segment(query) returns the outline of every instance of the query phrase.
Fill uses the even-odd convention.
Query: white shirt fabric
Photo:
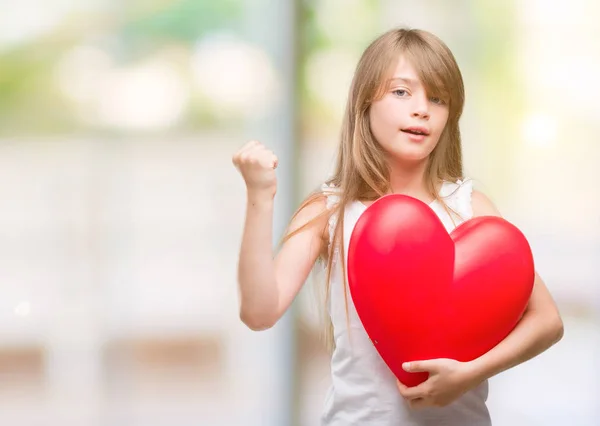
[[[487,381],[467,393],[450,405],[440,408],[411,409],[400,395],[396,383],[396,379],[374,347],[362,325],[355,309],[349,290],[345,288],[339,261],[339,253],[335,252],[333,260],[329,299],[329,312],[333,326],[335,346],[331,361],[331,386],[327,395],[321,421],[322,426],[368,425],[373,426],[491,426],[491,421],[486,404],[488,389]],[[472,185],[470,181],[444,182],[440,190],[440,195],[448,207],[460,215],[451,217],[439,202],[435,201],[429,205],[441,220],[448,233],[463,221],[472,217],[471,197]],[[346,207],[344,222],[344,241],[345,259],[347,259],[349,240],[357,220],[366,209],[364,204],[356,201]],[[323,185],[323,191],[328,194],[327,204],[330,209],[339,199],[334,188]],[[329,222],[330,237],[331,239],[337,218],[333,214]],[[344,291],[347,291],[348,319],[346,315]]]

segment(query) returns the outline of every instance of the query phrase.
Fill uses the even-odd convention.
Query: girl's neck
[[[392,193],[403,194],[419,198],[423,198],[429,196],[425,179],[425,174],[427,163],[424,162],[416,165],[406,166],[392,166],[390,172],[390,185]]]

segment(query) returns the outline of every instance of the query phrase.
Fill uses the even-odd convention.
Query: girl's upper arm
[[[282,246],[275,258],[275,276],[277,284],[279,298],[277,318],[281,317],[289,307],[306,280],[318,257],[326,252],[328,244],[328,222],[329,216],[326,212],[327,208],[326,197],[322,196],[315,201],[302,208],[291,222],[287,232],[292,232],[309,223],[310,224],[287,240]]]
[[[558,315],[558,310],[556,304],[551,295],[546,285],[537,272],[536,271],[535,277],[532,295],[531,295],[527,309],[538,309],[536,310],[547,309]],[[489,198],[482,193],[474,190],[472,194],[472,201],[473,217],[486,215],[497,216],[501,216],[499,211]]]

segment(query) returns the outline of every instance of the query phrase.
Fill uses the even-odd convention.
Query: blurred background
[[[495,425],[597,425],[600,417],[600,295],[600,192],[598,185],[600,118],[600,6],[593,0],[518,1],[432,0],[144,0],[22,0],[0,4],[0,424],[81,426],[158,425],[317,425],[329,381],[328,356],[321,341],[314,289],[323,282],[319,273],[311,278],[286,316],[271,330],[256,334],[241,324],[237,313],[236,266],[245,208],[245,186],[231,163],[231,155],[248,139],[258,139],[275,150],[280,159],[275,225],[277,241],[294,209],[331,171],[348,87],[360,53],[375,36],[397,25],[429,29],[447,42],[457,58],[465,79],[467,99],[462,125],[466,172],[531,241],[538,269],[559,304],[566,326],[565,339],[542,356],[492,379],[489,403]]]

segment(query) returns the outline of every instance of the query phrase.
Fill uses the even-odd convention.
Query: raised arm
[[[276,186],[275,169],[277,165],[277,159],[273,153],[256,141],[248,143],[234,155],[233,162],[242,175],[246,183],[247,191],[246,217],[239,256],[238,271],[238,282],[240,298],[240,318],[252,330],[264,330],[273,326],[281,317],[289,307],[306,280],[318,256],[326,251],[326,232],[327,228],[326,201],[324,197],[315,197],[314,201],[303,207],[291,221],[288,232],[304,227],[285,242],[275,257],[273,247],[273,209]]]

